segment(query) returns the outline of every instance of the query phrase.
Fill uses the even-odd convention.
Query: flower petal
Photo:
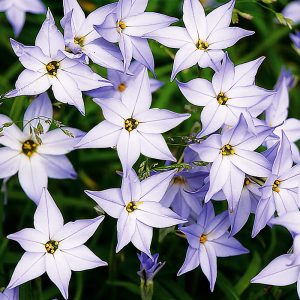
[[[150,249],[153,233],[153,228],[149,226],[148,226],[141,222],[137,220],[136,222],[136,226],[135,231],[131,239],[132,242],[135,247],[141,251],[145,253],[151,258],[151,254]]]
[[[179,276],[192,270],[199,266],[200,262],[200,258],[199,251],[198,249],[195,249],[189,246],[187,250],[187,251],[184,263],[183,264],[179,271],[178,270],[177,276]]]

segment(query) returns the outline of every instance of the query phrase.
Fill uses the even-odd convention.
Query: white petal
[[[180,269],[177,274],[179,276],[194,269],[199,266],[200,262],[200,258],[199,251],[198,249],[195,249],[189,246],[187,250],[185,261]]]
[[[135,247],[141,251],[145,253],[151,258],[151,254],[150,249],[153,233],[153,231],[152,227],[150,227],[137,220],[136,222],[136,226],[135,231],[131,239],[132,242]]]
[[[1,147],[0,150],[0,178],[7,178],[14,175],[18,172],[20,163],[21,155],[19,151],[13,150],[7,147]],[[1,138],[0,141],[1,143]]]

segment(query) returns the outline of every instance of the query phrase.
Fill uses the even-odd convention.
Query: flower
[[[290,34],[290,37],[294,44],[294,47],[295,45],[297,51],[300,51],[300,32],[296,30],[295,33],[296,34]]]
[[[153,12],[145,12],[149,0],[141,0],[137,1],[127,0],[119,0],[117,7],[115,12],[108,15],[102,24],[94,27],[103,38],[112,43],[118,43],[124,60],[124,66],[126,71],[128,70],[132,57],[144,65],[154,74],[154,59],[147,40],[143,35],[158,29],[164,28],[177,21],[177,19],[161,14]]]
[[[150,109],[152,99],[151,94],[148,74],[146,68],[144,68],[136,77],[130,86],[122,93],[121,100],[115,99],[95,99],[96,103],[101,106],[105,119],[106,119],[89,131],[85,137],[81,140],[77,146],[79,148],[99,148],[116,147],[122,165],[125,176],[138,159],[141,153],[146,156],[158,159],[176,161],[168,148],[166,143],[161,134],[175,127],[189,117],[189,114],[179,114],[163,109]]]
[[[169,209],[164,207],[159,203],[165,192],[176,171],[168,171],[154,175],[140,182],[133,169],[127,177],[123,177],[121,189],[115,188],[102,191],[85,191],[87,195],[97,202],[98,205],[108,214],[112,217],[118,219],[117,225],[118,243],[115,251],[118,252],[131,241],[135,247],[146,254],[151,258],[150,248],[153,232],[153,228],[163,228],[186,222],[186,221]]]
[[[6,289],[2,292],[0,292],[0,299],[3,300],[19,300],[19,287],[15,287],[17,288],[7,289]]]
[[[140,269],[137,273],[145,283],[149,281],[153,280],[154,276],[158,273],[165,264],[165,262],[158,262],[159,256],[158,252],[151,257],[150,257],[146,254],[142,252],[140,253],[142,254],[137,254],[138,258],[140,262]]]
[[[211,291],[213,291],[217,275],[217,257],[225,257],[239,255],[248,253],[248,250],[241,245],[235,238],[229,236],[228,228],[229,224],[228,216],[226,211],[216,216],[215,215],[213,205],[210,203],[206,203],[197,219],[197,223],[185,227],[181,227],[180,231],[185,234],[189,244],[187,251],[185,260],[182,266],[178,272],[178,276],[190,271],[194,269],[200,265],[203,272],[209,281]]]
[[[223,59],[224,55],[223,49],[230,47],[242,38],[254,34],[254,32],[242,29],[238,27],[229,27],[231,20],[232,12],[234,7],[235,1],[233,0],[215,9],[206,16],[202,4],[197,0],[184,0],[183,11],[183,21],[186,28],[176,27],[177,26],[157,30],[153,32],[146,34],[146,37],[154,39],[167,47],[180,48],[175,57],[171,79],[172,81],[178,73],[183,70],[191,67],[196,64],[203,68],[210,67],[214,69],[219,69],[219,62]]]
[[[9,178],[18,172],[19,181],[25,193],[36,203],[39,201],[43,187],[47,187],[48,177],[61,179],[65,178],[76,179],[76,173],[72,165],[65,155],[73,150],[75,146],[85,133],[75,128],[63,127],[48,131],[52,121],[53,113],[52,105],[47,93],[43,93],[30,104],[25,113],[23,123],[23,132],[9,118],[4,115],[0,115],[0,127],[7,124],[0,137],[0,142],[4,147],[0,147],[0,178]],[[39,134],[35,133],[39,130]]]
[[[100,259],[83,244],[92,236],[104,218],[104,215],[93,219],[79,220],[65,224],[62,215],[48,191],[44,188],[34,216],[34,229],[30,228],[26,228],[14,234],[11,234],[6,238],[17,241],[26,252],[23,255],[15,269],[9,284],[7,288],[13,288],[42,275],[46,272],[51,280],[59,289],[65,299],[68,299],[68,287],[71,275],[71,271],[80,271],[108,265]]]
[[[246,113],[248,109],[261,102],[265,98],[270,95],[270,91],[257,87],[254,83],[255,77],[257,70],[264,58],[261,58],[235,67],[226,53],[223,60],[220,71],[217,71],[212,78],[212,83],[205,79],[200,78],[192,80],[187,83],[178,82],[179,88],[188,101],[195,105],[201,106],[205,106],[202,111],[201,116],[202,130],[198,137],[201,137],[213,133],[225,124],[231,126],[236,124],[241,113]],[[261,111],[252,117],[256,117]]]
[[[222,189],[230,206],[229,209],[234,210],[234,203],[237,203],[241,194],[245,179],[245,174],[260,177],[265,177],[270,174],[271,164],[263,155],[253,151],[258,148],[273,129],[256,134],[250,131],[246,120],[241,113],[238,123],[233,128],[223,131],[222,134],[215,134],[211,135],[205,140],[198,144],[194,144],[190,146],[193,150],[197,152],[201,160],[212,163],[209,176],[210,186],[205,198],[206,202],[210,200],[215,194]]]
[[[300,21],[300,1],[292,1],[283,9],[282,14],[285,18],[291,19],[294,23],[299,23]]]
[[[108,73],[107,76],[108,80],[112,83],[112,86],[103,87],[93,90],[87,92],[88,95],[94,97],[102,99],[107,99],[112,98],[122,100],[122,93],[132,84],[134,84],[137,75],[143,70],[144,66],[137,61],[131,63],[129,68],[129,72],[135,75],[129,75],[125,73],[114,70],[108,69]],[[152,94],[161,87],[163,83],[155,79],[150,78],[150,88]]]
[[[6,94],[5,97],[9,98],[24,95],[37,95],[48,90],[51,86],[55,97],[58,101],[75,105],[82,114],[84,114],[84,103],[82,97],[82,91],[90,90],[102,86],[107,86],[111,85],[108,81],[92,71],[88,66],[76,60],[68,58],[63,52],[65,48],[65,44],[62,34],[58,30],[50,10],[48,10],[47,16],[36,38],[35,46],[26,46],[13,40],[11,42],[14,51],[23,65],[26,69],[20,74],[16,82],[16,89]]]
[[[64,12],[64,17],[61,22],[62,26],[64,29],[64,35],[66,46],[75,54],[85,54],[95,63],[107,68],[123,71],[124,69],[121,54],[117,48],[113,45],[100,38],[98,33],[94,29],[93,25],[103,23],[107,15],[114,11],[116,8],[116,3],[109,4],[95,10],[86,18],[84,13],[77,1],[78,0],[63,0]]]
[[[298,189],[300,180],[300,165],[293,166],[292,156],[290,143],[286,135],[282,131],[282,137],[278,151],[272,167],[272,171],[261,190],[262,195],[257,207],[255,215],[255,220],[252,234],[253,238],[270,220],[273,216],[275,212],[280,216],[292,211],[298,211],[300,206],[299,201]]]
[[[8,20],[11,25],[12,25],[14,33],[15,36],[19,36],[20,33],[24,25],[26,12],[32,13],[35,14],[42,14],[46,13],[46,9],[42,2],[39,0],[21,0],[23,1],[15,0],[0,0],[0,12],[5,12]]]

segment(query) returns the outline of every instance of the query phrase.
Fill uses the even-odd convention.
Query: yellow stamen
[[[200,50],[207,50],[209,46],[208,42],[202,41],[203,40],[198,40],[197,45],[196,43],[196,47]]]
[[[56,253],[55,252],[58,248],[59,243],[60,242],[51,240],[49,241],[45,244],[45,248],[47,252],[47,253],[52,254]]]
[[[118,91],[120,92],[124,92],[126,90],[127,86],[126,87],[125,83],[121,83],[118,87]]]
[[[127,27],[124,21],[120,21],[119,24],[119,28],[123,29],[122,30],[126,28]]]
[[[202,234],[200,238],[200,243],[204,244],[207,240],[207,235],[203,234]]]
[[[220,92],[217,97],[217,100],[220,105],[225,105],[227,103],[228,99],[228,97],[226,97],[226,95],[222,92]]]
[[[272,186],[272,190],[278,193],[280,192],[280,189],[278,187],[280,184],[280,180],[275,180]]]
[[[138,127],[139,122],[136,120],[132,118],[127,118],[129,119],[126,119],[124,123],[125,127],[125,129],[129,132],[130,132]]]
[[[80,45],[78,46],[83,47],[84,43],[85,37],[75,37],[74,39],[74,43]]]
[[[56,61],[53,61],[49,62],[46,66],[47,73],[52,76],[56,76],[57,74],[57,70],[58,70],[60,66],[60,62]]]
[[[126,207],[126,211],[129,213],[130,213],[137,209],[139,207],[137,206],[141,204],[144,203],[140,201],[138,202],[134,202],[132,201],[128,203]]]
[[[224,146],[221,148],[221,151],[222,155],[226,156],[227,155],[231,155],[235,154],[235,152],[231,145],[228,144]]]
[[[35,141],[29,140],[25,140],[27,141],[23,142],[22,147],[22,152],[30,158],[34,153],[35,153],[38,146],[39,145],[34,142]]]

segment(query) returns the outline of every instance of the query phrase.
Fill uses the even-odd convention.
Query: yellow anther
[[[203,234],[202,234],[200,238],[200,243],[204,244],[207,240],[207,235]]]
[[[55,252],[58,248],[59,242],[57,241],[53,241],[52,240],[48,241],[45,245],[45,248],[47,252],[47,253],[52,254],[56,253]]]
[[[126,87],[125,83],[121,83],[118,87],[118,91],[120,92],[124,92],[126,90],[127,86]]]
[[[122,30],[126,28],[127,27],[124,21],[120,21],[119,24],[119,28],[123,29]]]
[[[56,61],[53,61],[49,62],[46,66],[47,73],[52,76],[56,76],[57,74],[57,70],[58,70],[60,66],[60,62]]]
[[[235,154],[235,152],[231,145],[227,144],[228,145],[223,146],[221,150],[222,155],[226,156],[227,155],[231,155]]]
[[[129,202],[126,206],[126,210],[129,214],[130,213],[137,209],[139,207],[137,206],[141,204],[144,203],[140,201],[138,202],[134,202],[133,201]]]
[[[139,123],[138,121],[132,118],[129,118],[125,120],[124,123],[125,129],[129,132],[130,132],[138,127]]]
[[[23,142],[22,147],[22,152],[29,157],[30,157],[35,153],[38,146],[39,145],[34,142],[35,141],[29,140],[25,140],[27,141]]]
[[[225,105],[227,103],[228,99],[228,97],[222,92],[220,92],[217,97],[217,100],[220,105]]]
[[[272,190],[278,193],[280,192],[280,189],[278,187],[280,184],[280,180],[275,180],[272,186]]]
[[[81,47],[85,46],[84,45],[85,37],[75,37],[74,39],[74,43],[79,45]]]
[[[185,186],[187,182],[186,183],[186,179],[182,176],[177,176],[173,179],[173,183],[176,185],[180,185]]]
[[[252,182],[247,178],[245,178],[244,182],[244,186],[245,184],[246,186],[250,184]]]
[[[197,44],[196,42],[196,47],[200,50],[207,50],[207,49],[209,46],[208,42],[202,41],[203,40],[198,40]]]

